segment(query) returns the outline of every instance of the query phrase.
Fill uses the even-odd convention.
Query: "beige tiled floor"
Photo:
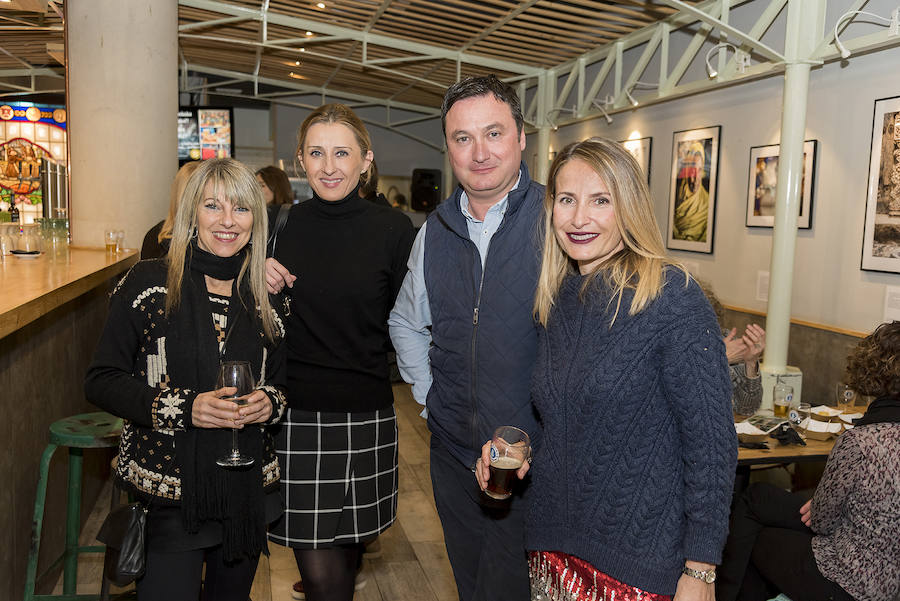
[[[458,599],[432,494],[428,462],[429,434],[424,420],[418,416],[419,410],[406,385],[397,385],[393,388],[399,425],[400,463],[398,518],[394,525],[380,537],[383,553],[379,558],[364,561],[363,572],[367,581],[366,586],[355,594],[354,601],[454,601]],[[261,558],[251,594],[252,601],[291,601],[291,585],[299,578],[291,549],[270,543],[270,556]],[[79,561],[78,593],[95,593],[99,591],[102,568],[102,556],[83,555]],[[91,544],[108,509],[109,493],[103,493],[82,534],[82,544]]]

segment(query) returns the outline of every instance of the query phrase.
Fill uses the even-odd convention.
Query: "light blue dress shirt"
[[[409,269],[388,320],[390,335],[396,352],[398,368],[404,380],[412,385],[412,393],[415,400],[424,407],[432,381],[432,376],[428,354],[432,339],[430,328],[432,321],[424,275],[424,252],[427,223],[422,226],[414,242],[408,262]],[[483,221],[479,221],[470,213],[468,197],[464,191],[459,198],[460,209],[466,220],[469,237],[478,248],[483,269],[492,237],[501,224],[508,206],[508,194],[488,210]],[[427,409],[422,412],[422,417],[427,417]],[[513,189],[519,185],[518,179]]]

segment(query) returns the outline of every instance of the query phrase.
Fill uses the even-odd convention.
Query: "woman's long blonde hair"
[[[570,144],[559,152],[550,167],[544,202],[544,240],[541,266],[534,308],[535,317],[546,327],[553,306],[564,278],[575,271],[574,263],[566,254],[557,237],[553,225],[553,210],[555,202],[557,177],[562,167],[573,160],[583,161],[601,178],[608,188],[615,213],[617,228],[624,244],[624,248],[601,264],[586,278],[581,291],[582,297],[599,276],[614,291],[610,303],[615,302],[615,310],[610,325],[614,322],[620,309],[624,291],[632,288],[635,292],[628,311],[629,316],[637,314],[659,295],[665,282],[664,267],[670,264],[684,271],[686,284],[689,277],[684,267],[667,257],[658,225],[654,216],[644,173],[633,157],[617,142],[599,138],[590,139]]]
[[[159,244],[172,237],[172,232],[179,202],[185,189],[187,182],[190,177],[202,163],[199,161],[191,161],[184,164],[177,172],[172,185],[170,193],[170,203],[169,210],[157,237]]]
[[[249,247],[238,275],[240,283],[249,269],[249,281],[253,305],[247,308],[247,299],[240,298],[250,314],[258,306],[266,336],[271,340],[275,338],[277,330],[266,288],[265,273],[267,218],[265,204],[260,187],[252,171],[233,158],[206,160],[188,180],[175,217],[170,248],[166,257],[168,268],[167,283],[166,314],[170,314],[180,303],[186,253],[189,252],[190,240],[196,233],[198,209],[205,199],[206,183],[213,182],[216,194],[221,195],[230,200],[234,207],[249,208],[253,218]]]

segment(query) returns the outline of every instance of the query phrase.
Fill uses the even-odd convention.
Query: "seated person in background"
[[[877,396],[854,428],[838,437],[812,501],[765,483],[753,484],[737,503],[731,518],[731,528],[716,583],[716,601],[761,600],[773,597],[778,590],[796,601],[820,601],[824,600],[893,601],[900,592],[900,362],[900,321],[882,324],[858,344],[848,358],[845,381],[859,393]]]
[[[292,205],[294,201],[293,192],[288,175],[280,168],[273,166],[268,166],[255,171],[255,177],[261,188],[266,205],[269,222],[271,228],[282,205]]]
[[[759,369],[759,360],[765,348],[765,330],[757,324],[748,324],[742,337],[737,337],[737,328],[729,330],[722,327],[725,314],[724,308],[713,292],[708,282],[697,281],[711,304],[723,333],[733,390],[733,411],[736,415],[747,416],[752,415],[759,409],[762,399],[762,390]]]
[[[178,206],[178,202],[182,195],[189,178],[203,162],[199,161],[191,161],[184,164],[177,172],[170,191],[170,202],[169,211],[165,219],[152,227],[145,235],[142,245],[140,259],[143,260],[163,257],[167,253],[172,233],[174,221]]]

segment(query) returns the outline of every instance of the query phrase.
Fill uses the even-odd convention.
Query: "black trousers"
[[[738,499],[733,508],[729,534],[723,554],[722,564],[717,571],[716,601],[764,601],[782,592],[794,601],[852,601],[852,597],[837,584],[825,578],[818,569],[811,546],[813,532],[800,521],[799,509],[808,500],[801,495],[788,492],[767,483],[758,483],[750,486]]]
[[[258,557],[233,563],[225,563],[221,545],[205,549],[172,552],[155,550],[148,544],[146,574],[136,583],[138,601],[226,601],[248,601],[258,562]],[[206,565],[205,578],[202,572],[204,561]],[[203,589],[201,598],[201,581],[203,581]]]
[[[526,553],[524,547],[524,526],[527,508],[522,492],[528,481],[518,482],[518,488],[510,499],[503,501],[494,501],[482,493],[471,470],[457,460],[432,435],[430,458],[430,471],[437,510],[442,524],[446,546],[457,587],[460,601],[517,601],[530,599],[530,587]]]

